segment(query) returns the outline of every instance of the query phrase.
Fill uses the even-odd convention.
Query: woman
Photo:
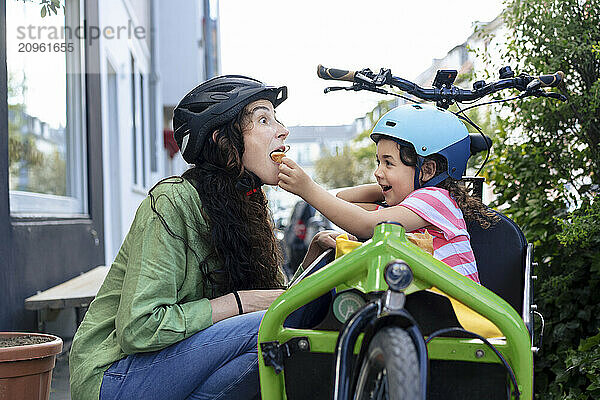
[[[75,336],[70,356],[72,399],[249,399],[258,395],[257,337],[259,325],[265,309],[282,293],[281,257],[273,232],[262,184],[276,185],[278,181],[278,165],[269,157],[272,152],[285,150],[284,142],[289,132],[275,117],[274,109],[287,98],[287,87],[268,87],[256,80],[241,76],[223,76],[204,82],[185,96],[174,111],[175,138],[186,161],[195,165],[180,177],[169,178],[156,185],[139,207],[129,232],[97,296],[91,305]],[[332,241],[330,235],[320,235],[311,246],[311,259]]]

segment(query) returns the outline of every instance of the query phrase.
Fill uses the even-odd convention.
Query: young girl
[[[470,139],[467,129],[461,121],[451,113],[438,108],[421,105],[405,105],[390,111],[381,118],[373,129],[371,137],[377,144],[377,168],[374,174],[378,184],[363,185],[342,191],[335,197],[319,186],[291,159],[284,157],[279,168],[279,186],[303,198],[339,227],[361,238],[371,237],[377,224],[387,221],[401,222],[407,232],[430,233],[433,237],[433,255],[461,274],[479,283],[477,268],[464,217],[476,220],[484,227],[488,227],[494,220],[494,214],[486,209],[480,201],[468,195],[465,188],[459,184],[470,155]],[[385,202],[385,206],[377,206],[378,202]]]

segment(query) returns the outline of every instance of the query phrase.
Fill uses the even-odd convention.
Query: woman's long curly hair
[[[468,190],[462,181],[449,177],[435,186],[447,190],[463,213],[465,220],[476,221],[482,228],[486,229],[500,220],[496,213],[487,207],[476,197],[470,195]],[[413,146],[409,146],[397,144],[402,162],[412,166],[416,165],[417,158],[417,154]],[[430,156],[425,157],[425,161],[430,160],[434,161],[436,169],[435,174],[436,176],[448,169],[447,159],[439,154],[435,154]]]
[[[201,212],[209,228],[204,240],[208,242],[213,251],[199,263],[205,282],[211,286],[213,293],[227,293],[235,290],[281,288],[284,282],[283,276],[279,268],[282,263],[282,254],[275,237],[266,198],[262,190],[248,192],[239,188],[240,180],[251,181],[250,173],[243,167],[242,158],[244,151],[243,131],[251,125],[250,116],[246,106],[234,119],[217,129],[214,134],[209,136],[201,154],[203,161],[183,173],[182,177],[190,182],[196,189],[201,201]],[[209,263],[216,261],[223,267],[218,269],[209,269]],[[199,256],[187,242],[186,247]]]

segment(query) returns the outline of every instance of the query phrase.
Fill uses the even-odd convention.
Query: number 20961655
[[[74,52],[74,43],[52,43],[22,42],[18,44],[18,52],[24,52],[28,53],[33,52],[45,52],[49,53],[68,52]]]

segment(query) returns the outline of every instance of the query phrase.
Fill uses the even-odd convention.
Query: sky
[[[430,66],[434,58],[442,58],[455,46],[463,43],[473,32],[475,21],[492,21],[503,9],[502,0],[465,0],[445,1],[423,0],[414,1],[400,0],[340,1],[314,0],[292,1],[259,0],[247,1],[219,0],[221,54],[221,73],[226,74],[240,74],[257,78],[270,85],[287,85],[289,99],[277,108],[277,116],[285,125],[330,125],[349,124],[373,109],[378,101],[391,97],[368,92],[341,91],[324,94],[323,89],[329,85],[344,86],[350,83],[320,80],[316,74],[317,64],[333,68],[352,70],[389,68],[394,75],[407,79],[413,79]]]

